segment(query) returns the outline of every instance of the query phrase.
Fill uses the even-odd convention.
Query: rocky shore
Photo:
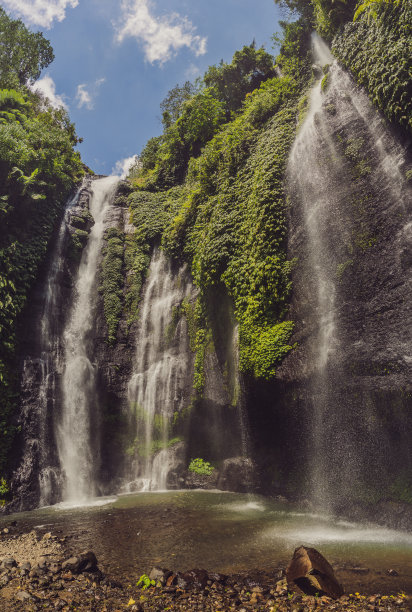
[[[288,574],[282,566],[269,572],[258,571],[229,575],[197,569],[185,572],[176,572],[158,567],[148,570],[148,575],[136,576],[134,583],[115,581],[100,570],[96,556],[92,551],[77,553],[71,550],[67,542],[49,532],[43,535],[35,531],[23,534],[14,533],[12,527],[2,531],[0,542],[0,611],[36,611],[45,610],[113,612],[128,610],[136,612],[174,610],[222,612],[231,610],[277,612],[307,612],[315,610],[355,611],[368,610],[379,612],[411,609],[408,598],[402,593],[387,595],[378,594],[365,596],[360,593],[345,594],[335,599],[327,596],[305,594],[292,582],[287,580]],[[310,573],[316,575],[316,568]]]

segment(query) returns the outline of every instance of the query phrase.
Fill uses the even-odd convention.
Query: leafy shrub
[[[212,474],[215,468],[208,462],[200,458],[196,458],[191,460],[188,469],[193,472],[199,475],[204,475],[208,476]]]
[[[151,580],[147,574],[142,574],[144,575],[141,575],[136,585],[136,586],[142,588],[140,589],[145,590],[151,587],[156,586],[156,582],[155,580]]]

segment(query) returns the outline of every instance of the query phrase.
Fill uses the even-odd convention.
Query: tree
[[[197,91],[197,87],[189,81],[186,81],[183,86],[177,85],[169,91],[167,95],[161,103],[160,108],[162,112],[162,122],[165,129],[169,128],[179,117],[182,111],[184,102],[190,99]]]
[[[219,100],[224,103],[227,115],[240,109],[247,94],[259,87],[261,83],[271,77],[275,76],[275,73],[272,56],[262,48],[256,50],[255,42],[234,53],[232,62],[229,65],[222,60],[218,66],[211,66],[206,73],[203,80],[205,85],[213,90],[215,97]]]
[[[42,70],[48,66],[54,59],[54,53],[49,41],[39,32],[34,33],[27,29],[21,20],[14,20],[9,17],[4,10],[0,7],[0,87],[14,87],[38,80]]]

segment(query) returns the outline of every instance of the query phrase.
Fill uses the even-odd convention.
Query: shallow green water
[[[373,526],[356,524],[326,516],[297,510],[290,506],[260,497],[218,492],[194,491],[169,491],[136,494],[98,500],[88,507],[67,508],[56,506],[2,518],[1,523],[17,520],[21,529],[39,528],[41,532],[51,530],[69,536],[70,546],[76,551],[91,548],[96,552],[102,569],[115,576],[131,581],[157,564],[176,570],[185,570],[196,567],[225,572],[233,572],[256,569],[270,570],[287,565],[297,545],[315,546],[334,566],[348,593],[354,591],[390,593],[402,590],[412,594],[412,534]],[[396,578],[385,575],[387,569],[395,569],[400,575]],[[352,569],[359,566],[370,570],[364,574]]]

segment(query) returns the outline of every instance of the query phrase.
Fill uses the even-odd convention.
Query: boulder
[[[254,480],[254,466],[252,461],[248,458],[239,456],[224,459],[217,485],[218,489],[239,492],[249,492],[253,488]]]
[[[85,551],[77,557],[72,557],[63,562],[61,568],[64,571],[68,570],[76,574],[84,572],[88,572],[92,573],[98,571],[97,559],[93,551]]]
[[[286,570],[286,580],[289,585],[294,584],[306,595],[312,595],[327,596],[336,599],[343,595],[344,591],[342,587],[338,582],[335,576],[333,569],[327,560],[315,549],[302,546],[295,549],[293,557],[289,565]]]
[[[73,556],[66,560],[62,563],[62,570],[67,571],[65,570],[69,570],[75,572],[76,572],[79,565],[79,558]]]
[[[16,600],[24,602],[30,600],[31,598],[30,594],[23,590],[20,590],[16,595]]]
[[[190,571],[185,573],[178,573],[177,582],[178,587],[185,590],[193,589],[200,589],[202,590],[206,588],[209,577],[206,571],[202,569],[194,569]]]

